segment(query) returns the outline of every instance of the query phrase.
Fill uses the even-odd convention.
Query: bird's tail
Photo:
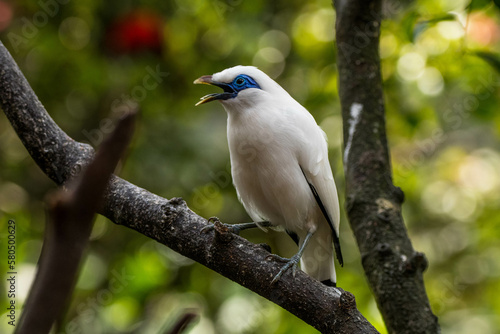
[[[334,262],[334,251],[332,241],[332,237],[330,231],[324,231],[318,230],[310,239],[301,258],[301,269],[312,277],[317,279],[323,283],[330,286],[336,286],[336,276]]]

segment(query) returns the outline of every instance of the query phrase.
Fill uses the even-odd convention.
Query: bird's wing
[[[343,265],[343,260],[339,240],[339,230],[340,214],[338,197],[335,183],[328,158],[326,135],[314,121],[314,127],[311,125],[306,127],[303,138],[305,147],[302,147],[299,153],[299,164],[320,209],[331,228],[335,251],[340,264]]]

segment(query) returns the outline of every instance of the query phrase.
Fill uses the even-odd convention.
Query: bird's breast
[[[254,120],[232,124],[230,119],[228,125],[228,139],[230,151],[233,181],[240,199],[248,212],[253,219],[261,218],[269,220],[273,223],[295,229],[297,222],[303,222],[313,199],[311,198],[310,191],[298,164],[297,150],[300,146],[294,133],[293,129],[287,128],[287,120],[283,119],[281,121],[261,122]]]

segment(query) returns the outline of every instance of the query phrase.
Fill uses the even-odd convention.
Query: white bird
[[[233,231],[259,226],[283,226],[299,247],[299,251],[290,260],[276,256],[287,263],[272,281],[277,281],[285,271],[291,267],[295,274],[295,267],[300,260],[302,270],[325,284],[332,286],[337,285],[334,262],[334,246],[339,264],[344,265],[339,242],[339,205],[337,191],[328,158],[326,135],[317,124],[312,115],[279,85],[263,72],[252,66],[235,66],[214,74],[200,77],[193,83],[214,85],[222,88],[225,92],[206,95],[196,105],[219,100],[228,114],[227,132],[230,155],[232,177],[239,199],[254,222],[245,224],[234,225]]]

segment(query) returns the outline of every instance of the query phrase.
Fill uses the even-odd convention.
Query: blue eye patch
[[[247,75],[243,74],[242,74],[240,75],[239,75],[234,79],[230,85],[236,92],[238,92],[248,88],[256,88],[261,89],[261,88],[253,78]]]

